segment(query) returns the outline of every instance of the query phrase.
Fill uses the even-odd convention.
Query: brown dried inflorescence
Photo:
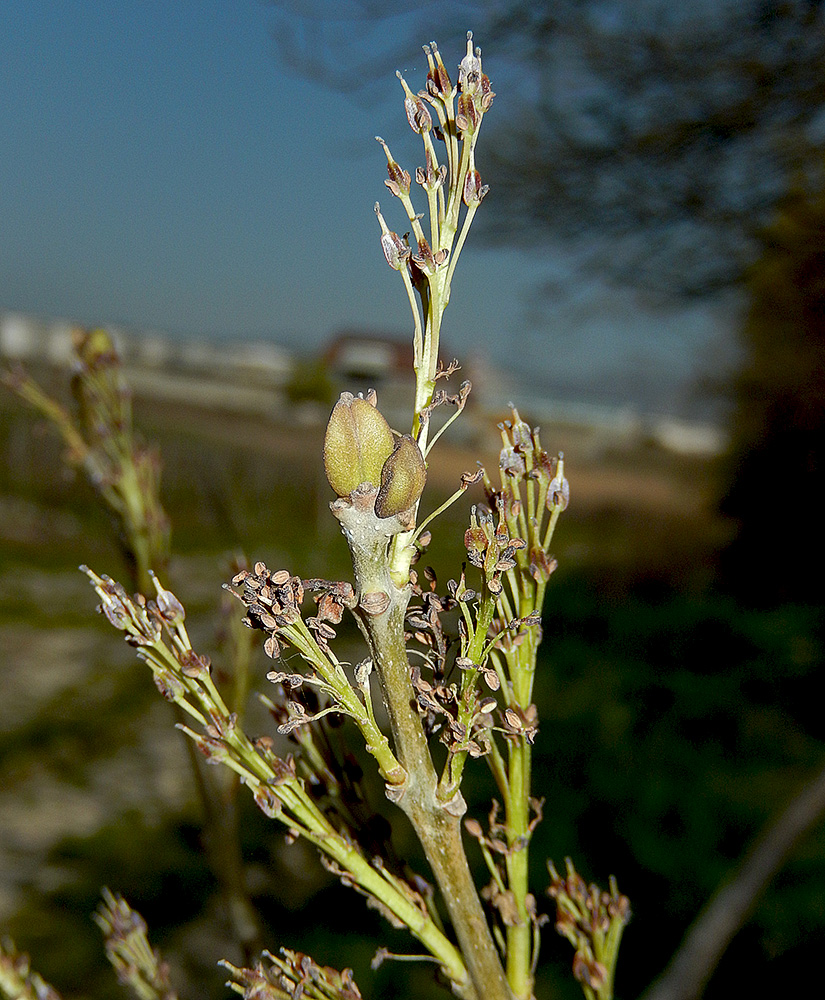
[[[220,963],[234,978],[227,985],[248,1000],[297,1000],[301,997],[334,997],[338,1000],[361,1000],[362,996],[354,980],[352,970],[346,968],[341,972],[333,968],[319,966],[309,955],[283,948],[279,958],[264,950],[261,960],[252,968],[239,968],[226,961]]]
[[[551,883],[546,891],[557,904],[556,931],[568,939],[575,949],[573,968],[575,978],[593,990],[600,990],[612,975],[621,931],[630,920],[631,912],[629,899],[619,893],[615,879],[610,877],[610,893],[601,890],[594,884],[587,885],[575,870],[571,861],[566,859],[566,877],[561,877],[553,865],[549,864]]]
[[[301,608],[306,592],[316,592],[317,614],[306,618],[302,621],[312,633],[321,648],[326,649],[336,633],[332,625],[341,623],[344,607],[355,607],[355,593],[352,585],[346,582],[331,582],[318,579],[302,579],[284,570],[269,571],[265,563],[258,561],[252,571],[243,569],[232,578],[233,587],[241,587],[240,592],[229,589],[248,609],[243,621],[248,627],[262,630],[270,634],[264,643],[265,652],[272,658],[280,657],[280,639],[288,638],[288,629],[302,620]]]

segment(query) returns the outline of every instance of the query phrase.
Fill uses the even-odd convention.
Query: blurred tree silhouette
[[[825,142],[825,14],[821,0],[699,0],[677,5],[664,0],[638,0],[632,3],[597,0],[483,0],[477,3],[444,2],[415,11],[385,0],[349,0],[330,15],[328,6],[311,0],[278,4],[274,34],[283,57],[301,72],[340,90],[368,93],[372,84],[408,61],[414,38],[429,30],[443,47],[468,26],[487,50],[508,116],[490,122],[495,137],[479,167],[492,190],[484,235],[492,242],[518,247],[562,243],[577,261],[620,283],[668,296],[705,296],[737,282],[759,251],[758,235],[811,147]],[[501,85],[508,72],[514,75],[515,86]]]
[[[811,549],[825,505],[825,232],[825,160],[813,181],[800,181],[781,204],[775,219],[762,235],[762,254],[747,276],[749,310],[742,331],[747,357],[734,385],[736,406],[732,423],[732,445],[727,460],[728,485],[721,509],[739,523],[737,536],[722,558],[723,578],[736,592],[765,605],[786,599],[818,604],[825,596],[825,585]],[[771,516],[782,508],[787,514]]]

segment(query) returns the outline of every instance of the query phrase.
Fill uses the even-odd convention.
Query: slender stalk
[[[532,935],[531,921],[526,907],[526,899],[529,892],[529,816],[531,757],[531,748],[523,737],[510,745],[509,764],[509,795],[506,801],[506,816],[509,853],[506,858],[508,883],[516,905],[517,923],[507,927],[507,978],[514,995],[522,1000],[528,1000],[532,995],[533,980],[531,955]]]
[[[460,820],[465,805],[459,795],[446,805],[438,800],[436,774],[417,711],[403,638],[403,614],[408,597],[401,591],[396,591],[396,598],[384,614],[365,618],[364,628],[383,685],[398,757],[408,775],[399,804],[412,822],[442,894],[479,1000],[509,999],[510,993],[469,868],[461,839]]]
[[[478,1000],[510,1000],[511,993],[471,875],[461,839],[460,821],[466,807],[459,792],[447,803],[440,802],[437,793],[438,780],[418,711],[404,639],[404,617],[410,594],[409,588],[394,585],[387,559],[387,538],[379,533],[374,512],[345,504],[332,506],[344,529],[350,548],[359,594],[358,619],[377,669],[389,717],[395,752],[407,776],[392,796],[413,824],[448,910]],[[389,604],[379,613],[369,613],[365,595],[385,594]]]

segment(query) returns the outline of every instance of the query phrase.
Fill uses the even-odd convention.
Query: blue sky
[[[411,327],[401,283],[383,261],[372,204],[378,198],[393,224],[391,197],[383,185],[385,161],[373,135],[383,134],[397,159],[414,171],[420,149],[405,120],[400,85],[390,76],[385,98],[369,106],[296,76],[284,65],[272,36],[273,14],[260,0],[130,0],[4,0],[0,9],[0,307],[92,323],[120,324],[189,336],[270,338],[307,346],[321,344],[336,328],[360,326],[403,333]],[[718,339],[716,319],[704,311],[665,318],[671,332],[662,337],[663,318],[639,311],[633,298],[578,291],[569,301],[529,309],[530,290],[548,265],[520,254],[474,250],[471,242],[457,275],[445,326],[445,341],[456,354],[486,343],[491,355],[588,393],[601,380],[604,396],[613,382],[619,399],[639,365],[686,380],[700,352]],[[402,69],[416,87],[425,72],[420,48]],[[492,113],[507,114],[506,95],[499,92]],[[496,90],[494,55],[484,54]],[[461,53],[444,53],[449,66]]]

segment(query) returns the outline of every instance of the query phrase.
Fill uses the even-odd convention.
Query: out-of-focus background
[[[33,4],[8,0],[0,7],[0,353],[66,399],[73,327],[106,326],[121,348],[140,432],[163,452],[163,498],[173,522],[172,586],[187,606],[197,648],[220,648],[220,586],[237,551],[304,575],[346,575],[346,551],[331,519],[319,453],[325,419],[338,391],[375,387],[390,423],[404,430],[410,401],[408,312],[400,282],[381,258],[372,206],[377,199],[399,232],[376,132],[411,171],[420,159],[393,69],[418,90],[427,68],[419,43],[435,37],[451,71],[472,27],[497,96],[479,142],[478,167],[491,188],[460,264],[444,331],[445,357],[457,356],[474,386],[471,405],[431,461],[432,506],[477,461],[496,463],[497,424],[512,399],[552,451],[563,450],[574,497],[556,535],[558,563],[546,610],[535,790],[548,800],[534,846],[536,889],[545,884],[544,859],[571,856],[588,879],[615,875],[635,906],[616,983],[619,996],[638,995],[664,967],[697,912],[763,827],[821,767],[822,574],[820,570],[825,339],[825,31],[819,2],[658,3],[530,2],[437,3],[410,11],[385,3]],[[187,995],[223,995],[216,959],[227,953],[216,891],[199,853],[196,810],[183,751],[147,675],[101,619],[78,563],[123,576],[111,527],[83,483],[64,471],[57,439],[6,390],[0,391],[0,755],[0,924],[67,995],[102,996],[113,985],[90,914],[105,883],[145,912]],[[406,947],[298,846],[287,847],[250,808],[244,824],[251,883],[273,939],[335,966],[354,965],[366,997],[421,986],[407,966],[367,969],[377,942]],[[773,880],[721,962],[706,994],[792,989],[810,981],[824,924],[825,839],[815,823]],[[468,504],[438,522],[428,559],[443,582],[460,571]],[[575,995],[566,944],[547,929],[537,995]],[[472,809],[486,814],[490,789],[480,778]]]

